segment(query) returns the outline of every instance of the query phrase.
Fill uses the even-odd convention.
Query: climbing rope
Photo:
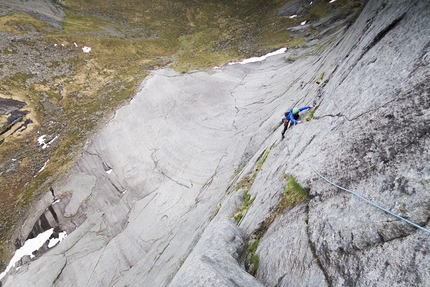
[[[327,178],[318,171],[308,160],[302,153],[299,149],[299,155],[302,156],[306,164],[321,178],[330,184],[357,197],[375,207],[401,220],[421,230],[430,234],[430,230],[426,229],[421,226],[390,211],[371,201],[354,192],[343,187],[338,185]],[[296,140],[295,147],[294,145],[293,151],[296,147],[299,140]]]

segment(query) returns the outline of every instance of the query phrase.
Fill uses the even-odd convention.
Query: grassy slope
[[[60,0],[67,14],[62,31],[56,31],[27,15],[17,14],[0,17],[0,32],[6,32],[12,35],[26,35],[30,29],[37,34],[37,40],[19,45],[33,45],[32,48],[44,53],[43,47],[57,45],[61,58],[40,59],[56,76],[52,75],[51,79],[32,81],[32,75],[28,73],[10,74],[1,81],[1,95],[19,99],[27,103],[26,109],[31,112],[25,118],[31,118],[33,122],[28,129],[17,135],[8,137],[0,147],[1,151],[0,190],[0,269],[5,268],[5,263],[11,255],[12,243],[8,239],[14,237],[30,205],[42,194],[71,166],[89,135],[116,109],[131,97],[139,83],[151,70],[170,64],[175,69],[182,72],[220,65],[230,61],[266,53],[271,50],[303,42],[291,38],[286,28],[300,23],[304,19],[291,19],[287,17],[276,17],[276,13],[286,0],[246,0],[229,1],[166,0],[154,1],[147,0],[117,1],[112,5],[112,1],[92,0]],[[53,137],[59,134],[59,138],[50,149],[42,150],[36,147],[35,131]],[[311,16],[316,19],[327,12],[327,5],[319,8]],[[93,50],[89,53],[82,53],[82,46],[90,46]],[[43,164],[49,160],[46,169],[38,173]],[[11,53],[6,50],[2,54]],[[80,48],[74,47],[75,42]]]

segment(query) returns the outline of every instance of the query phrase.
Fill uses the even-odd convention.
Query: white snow
[[[268,57],[275,55],[281,54],[285,52],[288,49],[284,48],[282,48],[278,50],[267,54],[260,57],[253,57],[246,59],[241,62],[236,62],[228,63],[228,65],[241,64],[245,64],[255,62],[259,62],[264,60]]]
[[[46,135],[43,135],[39,137],[37,141],[38,141],[38,144],[42,146],[42,149],[45,144],[45,141]]]
[[[337,0],[332,0],[328,3],[332,3],[336,1]]]
[[[110,169],[106,171],[107,174],[111,174],[113,170],[111,169]]]
[[[40,170],[37,172],[39,173],[45,169],[47,165],[48,161],[49,163],[49,158],[44,164]],[[36,177],[36,176],[37,175],[33,176]]]
[[[58,244],[60,242],[67,237],[67,232],[65,231],[59,233],[59,238],[55,238],[50,240],[48,244],[48,248],[51,248]]]
[[[14,255],[9,264],[3,273],[0,274],[0,280],[8,273],[11,268],[15,266],[16,262],[18,262],[23,257],[29,254],[30,258],[34,258],[33,252],[37,251],[40,247],[42,247],[52,234],[53,232],[53,228],[50,229],[38,235],[37,236],[37,237],[30,239],[28,239],[22,247],[16,251]]]
[[[83,52],[88,53],[91,51],[91,47],[84,46],[83,49],[82,47]]]
[[[75,47],[79,47],[78,46],[75,42],[73,43]]]
[[[58,137],[59,136],[55,136],[52,140],[48,142],[48,146],[52,144]]]
[[[295,18],[299,15],[293,14],[295,15],[290,16],[290,18]]]
[[[47,143],[45,143],[45,141],[46,135],[43,135],[39,137],[37,141],[38,141],[38,143],[42,148],[43,149],[44,149],[50,146],[58,137],[59,136],[55,136],[52,140]]]
[[[306,19],[305,21],[301,22],[301,25],[305,25],[307,21]]]

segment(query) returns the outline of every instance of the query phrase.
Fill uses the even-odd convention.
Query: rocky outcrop
[[[294,17],[303,16],[306,12],[306,8],[307,10],[310,6],[310,2],[309,1],[297,0],[293,0],[295,1],[290,1],[283,6],[277,14],[277,16],[287,16]]]
[[[28,14],[40,20],[49,24],[53,27],[57,29],[62,29],[62,22],[65,18],[65,14],[63,10],[59,9],[53,2],[56,1],[44,0],[27,1],[23,0],[0,0],[0,15],[4,15],[9,13],[18,12],[23,12]]]
[[[264,286],[244,270],[239,264],[246,248],[243,240],[243,236],[233,220],[228,220],[224,219],[223,221],[216,221],[208,227],[203,234],[201,239],[197,244],[192,253],[181,267],[179,271],[171,282],[170,286],[252,286],[259,287]]]
[[[56,225],[57,231],[67,231],[70,236],[35,260],[9,273],[2,283],[6,286],[79,286],[370,286],[428,286],[430,282],[428,258],[430,235],[395,218],[330,183],[342,186],[424,227],[429,228],[429,150],[430,102],[429,33],[428,1],[403,2],[375,0],[369,2],[352,26],[318,42],[318,46],[309,47],[307,54],[293,59],[286,54],[269,57],[264,62],[230,65],[209,71],[182,75],[167,68],[153,73],[142,85],[142,89],[129,104],[120,109],[110,121],[92,140],[76,164],[63,180],[57,183],[34,210],[34,214],[53,213],[48,207],[54,198],[61,200],[54,209],[57,219],[46,220]],[[314,119],[287,130],[285,141],[280,140],[280,120],[288,107],[316,104]],[[278,209],[284,195],[285,175],[293,176],[308,192],[309,198],[292,208]],[[249,239],[258,240],[259,265],[254,278],[244,271],[245,247]],[[243,203],[243,190],[238,183],[251,176],[254,180],[248,192],[253,200],[237,227],[231,218]],[[22,231],[23,239],[31,232],[38,219],[29,217]],[[255,169],[263,153],[271,149],[262,165]]]

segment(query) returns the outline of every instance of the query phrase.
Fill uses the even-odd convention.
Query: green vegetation
[[[307,199],[308,195],[306,191],[298,184],[294,177],[285,175],[285,180],[286,178],[287,183],[284,190],[284,195],[280,202],[279,207],[278,206],[279,213],[283,211],[286,207],[292,207]]]
[[[259,242],[260,241],[256,240],[254,241],[250,244],[248,244],[247,248],[247,252],[253,254],[256,252]]]
[[[169,57],[175,60],[171,66],[179,71],[186,71],[220,65],[230,61],[265,53],[271,50],[287,46],[297,46],[297,38],[291,38],[286,29],[299,23],[300,19],[291,19],[287,17],[276,17],[276,13],[286,2],[281,0],[264,1],[260,0],[244,1],[223,1],[211,2],[186,0],[178,1],[171,1],[167,0],[154,2],[150,0],[119,2],[112,8],[112,3],[98,0],[86,1],[73,0],[69,1],[63,0],[61,4],[71,9],[63,25],[65,30],[78,32],[82,35],[93,35],[95,31],[105,35],[112,35],[117,38],[149,41],[156,41],[157,50]]]
[[[311,110],[306,114],[305,119],[306,122],[310,121],[312,119],[315,112],[315,108],[311,108],[313,109],[309,109]]]
[[[48,33],[53,29],[47,24],[42,22],[35,19],[29,15],[22,13],[14,13],[16,14],[0,17],[0,29],[1,31],[15,34],[26,35],[28,34],[28,30],[32,30],[44,32]]]
[[[250,267],[252,267],[252,269],[250,271],[252,275],[256,275],[255,274],[259,266],[259,258],[258,254],[255,254],[251,256],[250,261]]]
[[[324,72],[322,72],[318,77],[316,83],[319,84],[322,82],[324,76]]]
[[[304,188],[300,186],[297,182],[294,177],[285,175],[284,177],[287,182],[284,191],[283,196],[280,201],[275,211],[264,221],[262,225],[259,229],[253,236],[254,239],[250,240],[247,245],[245,261],[245,267],[248,272],[249,273],[254,276],[259,266],[259,257],[256,253],[257,248],[259,243],[259,239],[263,237],[268,228],[273,222],[277,216],[281,213],[287,208],[291,208],[307,199],[308,195]]]
[[[234,214],[234,218],[236,222],[236,224],[239,224],[242,218],[245,214],[249,207],[253,202],[255,199],[255,197],[252,197],[248,192],[248,190],[245,190],[244,193],[244,199],[242,205],[239,210]]]
[[[18,39],[0,51],[8,59],[25,59],[37,62],[52,75],[51,79],[19,70],[19,62],[1,63],[0,68],[13,66],[15,72],[0,78],[0,95],[27,102],[25,119],[33,122],[27,129],[11,137],[9,132],[1,136],[0,141],[7,138],[1,145],[0,162],[5,163],[0,171],[0,225],[0,263],[10,257],[12,232],[20,227],[31,202],[38,199],[59,178],[70,168],[89,136],[112,112],[125,103],[135,94],[139,84],[152,70],[169,65],[180,72],[203,69],[252,56],[260,55],[282,47],[301,47],[306,39],[300,36],[292,37],[287,28],[298,25],[304,19],[275,16],[286,0],[215,1],[167,0],[154,1],[148,0],[115,1],[93,0],[59,0],[66,14],[62,30],[58,30],[26,14],[16,13],[0,17],[0,31]],[[243,209],[234,217],[238,223],[254,199],[248,192],[262,164],[260,163],[253,175],[242,182],[245,197]],[[35,136],[36,130],[40,135],[59,136],[50,149],[42,151],[38,149]],[[92,47],[91,53],[82,53],[82,46]],[[325,14],[315,10],[313,14],[315,18]],[[49,160],[49,164],[39,173],[40,168]],[[345,5],[347,1],[337,0]]]
[[[1,54],[6,55],[10,55],[17,54],[16,50],[13,50],[9,48],[4,49],[2,52],[1,50]]]
[[[259,266],[259,255],[255,253],[258,247],[259,241],[260,240],[254,240],[250,242],[248,242],[246,250],[245,267],[248,272],[249,273],[254,276],[255,276],[257,270]]]
[[[241,207],[240,208],[233,216],[236,222],[236,224],[239,224],[243,216],[244,216],[248,209],[255,199],[255,197],[252,197],[249,193],[249,191],[252,185],[267,157],[270,152],[273,145],[272,145],[264,152],[262,156],[259,160],[255,169],[252,175],[253,176],[248,176],[241,180],[236,187],[235,190],[243,189],[244,195],[244,200]]]
[[[279,214],[281,214],[285,209],[294,207],[296,205],[308,199],[308,195],[305,189],[298,184],[294,177],[285,175],[284,176],[287,182],[284,190],[283,195],[274,212],[268,217],[264,221],[259,229],[254,235],[257,238],[261,238]]]
[[[63,23],[63,30],[56,30],[26,14],[18,13],[0,17],[0,31],[25,37],[0,51],[4,55],[16,55],[21,58],[30,56],[29,51],[21,48],[26,45],[39,56],[38,63],[52,71],[52,80],[39,80],[37,76],[20,72],[2,78],[0,94],[28,103],[25,109],[30,112],[25,117],[33,122],[26,131],[15,137],[9,137],[10,133],[3,135],[1,139],[8,138],[2,143],[1,163],[15,158],[14,168],[0,171],[0,182],[2,189],[0,200],[0,220],[3,224],[0,233],[0,242],[4,246],[0,261],[10,256],[9,245],[4,242],[18,225],[29,203],[48,190],[50,185],[70,168],[88,136],[113,111],[133,96],[139,84],[150,71],[171,64],[178,72],[209,67],[288,45],[289,33],[279,33],[268,41],[260,36],[266,35],[259,25],[265,23],[278,25],[278,31],[285,31],[286,26],[296,24],[298,20],[278,18],[274,16],[283,1],[275,1],[270,5],[263,1],[241,2],[234,4],[227,2],[212,3],[189,1],[134,1],[112,5],[104,1],[62,1],[67,16]],[[49,151],[42,152],[37,149],[34,134],[36,130],[43,134],[60,136]],[[92,48],[91,53],[83,53],[81,49],[84,45]],[[37,173],[48,158],[49,162],[43,172]],[[250,196],[245,194],[247,206],[253,202]],[[14,61],[7,66],[19,66]]]

